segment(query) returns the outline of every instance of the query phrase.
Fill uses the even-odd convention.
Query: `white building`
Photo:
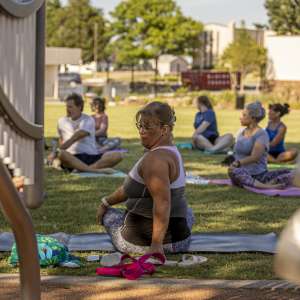
[[[236,26],[235,22],[232,21],[226,25],[222,24],[215,23],[211,23],[205,24],[204,28],[204,32],[200,35],[200,46],[198,55],[195,56],[194,64],[202,68],[212,68],[217,62],[224,52],[225,49],[234,41],[236,37],[242,29]],[[261,29],[246,28],[247,32],[257,43],[259,45],[264,46],[264,37],[265,31]]]
[[[212,34],[212,53],[214,58],[217,58],[222,55],[224,51],[234,39],[235,23],[231,22],[227,25],[220,24],[214,23],[206,24],[205,27],[205,31],[213,33]]]
[[[78,65],[81,63],[81,49],[77,48],[71,48],[51,47],[47,47],[45,55],[45,65],[46,63],[45,72],[45,98],[51,98],[58,99],[58,77],[59,69],[60,65],[65,65],[69,64]]]
[[[158,64],[158,71],[161,76],[164,76],[168,74],[178,74],[182,72],[187,71],[189,67],[189,63],[187,59],[183,57],[170,55],[163,55],[159,57]],[[155,69],[155,62],[154,60],[150,60],[150,64],[151,64],[153,69]]]
[[[267,77],[269,80],[282,81],[300,81],[300,57],[299,53],[300,47],[300,36],[280,36],[270,35],[265,38],[265,45],[268,51],[268,60]]]

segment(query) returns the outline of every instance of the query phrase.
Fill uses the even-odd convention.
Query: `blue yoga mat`
[[[224,253],[249,252],[259,252],[270,253],[272,254],[276,252],[277,237],[275,233],[261,234],[224,233],[201,233],[192,235],[191,244],[188,252],[201,252]],[[111,242],[110,236],[105,233],[90,233],[76,234],[57,233],[49,235],[56,238],[67,246],[70,251],[101,251],[108,252],[115,251],[115,249]],[[0,233],[0,251],[10,251],[14,240],[13,234],[8,232]]]
[[[91,172],[80,172],[70,173],[73,175],[80,176],[78,177],[85,178],[92,178],[101,177],[118,178],[124,178],[128,175],[127,174],[122,172],[123,171],[118,171],[112,174],[97,173]]]

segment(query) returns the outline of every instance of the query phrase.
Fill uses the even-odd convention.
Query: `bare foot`
[[[19,190],[23,188],[24,186],[24,177],[22,176],[18,177],[13,177],[12,180],[17,190]]]
[[[278,184],[275,184],[269,183],[264,185],[267,186],[264,188],[269,189],[283,189],[287,186],[286,185],[282,183]]]

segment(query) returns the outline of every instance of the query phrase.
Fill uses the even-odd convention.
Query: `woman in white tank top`
[[[168,104],[157,102],[152,102],[139,111],[136,116],[136,123],[140,136],[141,144],[148,150],[132,169],[122,186],[109,196],[103,198],[97,214],[99,222],[104,225],[110,235],[115,246],[120,252],[134,252],[138,253],[151,252],[158,252],[164,254],[165,251],[173,253],[186,251],[189,246],[193,216],[191,210],[187,208],[184,192],[185,182],[185,173],[181,156],[172,141],[173,137],[172,132],[175,121],[175,114]],[[128,209],[124,213],[110,207],[110,206],[125,202]]]

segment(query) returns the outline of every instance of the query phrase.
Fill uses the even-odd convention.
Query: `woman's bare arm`
[[[270,146],[273,147],[275,146],[283,140],[286,133],[286,127],[284,126],[280,126],[280,127],[277,134],[272,141],[271,143],[270,141]]]
[[[205,132],[205,130],[209,127],[210,123],[206,121],[203,121],[201,125],[195,130],[194,135],[198,135],[204,132]]]
[[[150,193],[153,199],[153,226],[152,241],[150,251],[153,252],[159,252],[163,253],[163,242],[169,223],[170,214],[171,202],[169,165],[167,160],[158,151],[157,153],[149,153],[143,161],[141,169],[141,174]]]
[[[264,145],[259,142],[255,142],[254,146],[252,150],[251,155],[240,160],[241,165],[247,165],[251,163],[255,163],[258,162],[261,157],[266,150],[265,149],[265,145]]]

